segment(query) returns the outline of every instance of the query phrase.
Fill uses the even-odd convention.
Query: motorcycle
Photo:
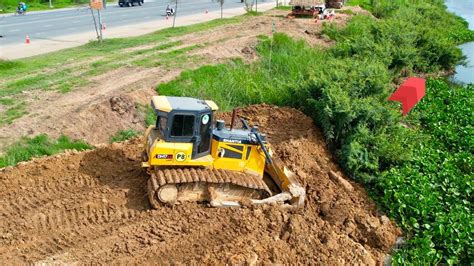
[[[25,15],[26,13],[27,7],[25,3],[21,2],[19,6],[18,6],[16,10],[15,15]]]
[[[175,12],[174,8],[173,8],[169,6],[166,8],[166,15],[168,16],[172,16],[176,13]]]
[[[15,15],[25,15],[26,14],[26,10],[18,8],[17,9]]]

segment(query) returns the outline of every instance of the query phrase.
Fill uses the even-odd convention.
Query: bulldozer
[[[152,96],[151,106],[156,116],[156,124],[148,127],[144,136],[144,149],[142,157],[142,167],[146,168],[149,175],[147,186],[148,199],[153,208],[185,202],[206,202],[213,207],[236,207],[248,204],[277,204],[287,207],[298,207],[304,204],[305,190],[298,182],[295,175],[285,167],[279,159],[274,157],[264,134],[260,133],[257,126],[250,127],[245,119],[241,119],[242,128],[233,128],[236,121],[236,111],[233,112],[230,128],[226,128],[224,121],[215,119],[215,113],[219,107],[212,101],[186,97]]]

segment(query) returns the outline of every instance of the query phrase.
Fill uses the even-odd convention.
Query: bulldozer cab
[[[152,108],[157,116],[156,127],[159,130],[160,138],[169,143],[193,143],[192,160],[209,154],[211,149],[212,130],[213,120],[213,112],[218,109],[216,104],[212,101],[208,101],[185,97],[154,96],[152,99]]]

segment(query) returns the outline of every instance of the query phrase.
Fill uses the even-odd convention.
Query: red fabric
[[[401,102],[402,106],[402,113],[404,116],[424,97],[425,93],[425,79],[412,77],[407,79],[389,98],[388,100]]]

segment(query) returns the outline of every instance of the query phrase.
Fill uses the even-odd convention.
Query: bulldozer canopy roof
[[[292,0],[290,3],[290,5],[295,6],[313,6],[325,4],[325,1],[321,0]]]
[[[176,110],[196,112],[207,110],[212,110],[214,111],[218,109],[217,105],[212,101],[201,100],[193,98],[187,97],[158,96],[152,96],[152,107],[157,111],[165,112],[167,113],[173,110]]]

